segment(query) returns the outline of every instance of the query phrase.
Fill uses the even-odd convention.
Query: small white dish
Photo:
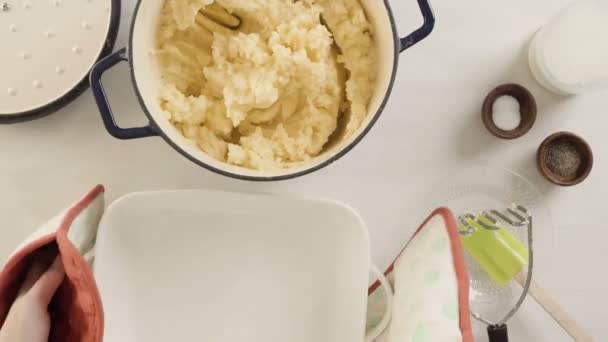
[[[94,272],[104,305],[105,317],[105,342],[164,342],[168,341],[259,342],[275,341],[304,342],[355,342],[364,340],[369,266],[369,243],[366,226],[354,211],[339,203],[295,198],[208,191],[169,191],[140,193],[129,195],[115,202],[107,209],[99,228]]]

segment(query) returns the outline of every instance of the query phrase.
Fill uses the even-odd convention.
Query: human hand
[[[48,311],[48,305],[66,276],[60,257],[56,257],[49,267],[49,262],[56,254],[56,250],[52,255],[47,249],[35,255],[25,280],[15,301],[12,306],[4,323],[0,328],[0,342],[48,342],[51,324],[50,315]]]

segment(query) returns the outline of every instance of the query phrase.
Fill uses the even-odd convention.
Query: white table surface
[[[581,323],[599,341],[603,340],[601,333],[608,318],[608,278],[606,274],[608,231],[602,205],[608,197],[608,180],[601,176],[607,173],[608,139],[605,130],[608,124],[608,91],[569,98],[556,97],[539,87],[531,77],[526,60],[526,44],[535,31],[568,0],[461,1],[433,0],[438,25],[430,37],[401,56],[399,71],[392,98],[377,125],[361,144],[344,158],[330,167],[300,179],[278,183],[253,183],[234,180],[213,174],[189,162],[158,137],[129,142],[116,140],[106,133],[90,92],[86,93],[68,107],[53,115],[33,122],[0,127],[0,261],[4,258],[36,227],[98,183],[106,185],[108,202],[133,191],[165,189],[202,188],[289,193],[337,199],[348,203],[358,210],[369,225],[374,259],[381,266],[389,264],[423,218],[418,210],[419,194],[448,170],[479,163],[509,168],[525,176],[541,190],[544,204],[550,208],[554,222],[553,243],[545,243],[542,254],[550,256],[539,262],[536,277]],[[485,131],[479,118],[480,103],[490,89],[505,82],[517,82],[526,86],[536,95],[539,105],[539,116],[533,131],[519,140],[507,142],[495,139]],[[547,135],[560,130],[575,131],[588,140],[595,152],[596,166],[586,183],[573,188],[558,188],[545,181],[536,170],[534,160],[535,149]],[[529,300],[511,322],[510,332],[516,341],[570,341],[537,305]],[[133,97],[126,64],[108,72],[105,82],[120,122],[125,126],[145,121]],[[393,0],[393,6],[401,33],[408,33],[420,22],[415,0]],[[125,45],[134,2],[125,0],[118,48]],[[482,328],[477,325],[479,340],[486,340]]]

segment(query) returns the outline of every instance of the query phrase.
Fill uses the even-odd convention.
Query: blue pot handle
[[[121,62],[128,61],[128,56],[125,47],[98,62],[92,69],[90,75],[90,80],[91,88],[105,126],[108,132],[116,138],[126,140],[131,139],[135,139],[159,135],[157,131],[150,125],[142,127],[128,128],[122,128],[117,125],[101,80],[102,75],[109,69]]]
[[[417,0],[424,20],[424,22],[422,26],[412,33],[404,38],[400,38],[400,52],[402,52],[416,44],[428,36],[432,31],[434,27],[435,23],[435,19],[433,11],[430,4],[428,0]]]

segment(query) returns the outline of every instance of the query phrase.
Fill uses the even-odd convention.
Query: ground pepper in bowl
[[[558,141],[549,148],[546,159],[547,166],[551,172],[562,177],[569,178],[577,177],[576,176],[582,163],[581,152],[575,144],[567,141]]]
[[[585,140],[575,134],[567,132],[558,132],[548,137],[541,145],[538,151],[537,158],[538,165],[541,172],[548,180],[558,185],[565,186],[571,186],[576,185],[584,181],[589,175],[593,167],[594,158],[591,148]]]

